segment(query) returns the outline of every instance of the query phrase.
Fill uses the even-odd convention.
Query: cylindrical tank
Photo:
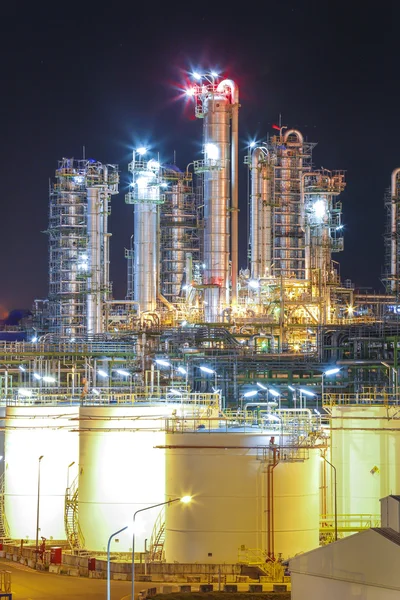
[[[264,148],[258,147],[253,150],[251,168],[251,211],[250,234],[251,260],[251,278],[256,279],[270,275],[269,271],[271,263],[271,204],[268,166],[267,161],[268,151]]]
[[[380,498],[398,492],[400,484],[400,471],[398,467],[398,458],[400,454],[400,421],[397,414],[398,407],[373,406],[364,404],[356,406],[335,406],[332,411],[331,454],[331,461],[337,471],[337,492],[338,514],[371,515],[380,515]]]
[[[157,234],[159,221],[158,208],[160,201],[159,174],[160,166],[158,162],[152,159],[147,162],[147,167],[143,168],[143,162],[136,162],[135,157],[131,163],[134,176],[135,193],[136,197],[134,207],[134,236],[133,240],[134,258],[134,298],[140,305],[141,312],[154,311],[156,307],[157,297],[157,288],[159,271]]]
[[[64,524],[64,505],[67,480],[71,481],[76,474],[78,462],[78,436],[70,430],[77,425],[71,419],[77,416],[77,408],[69,406],[58,407],[32,406],[6,408],[5,455],[5,511],[12,538],[36,540],[37,508],[39,499],[39,541],[41,536],[58,540],[66,539]],[[40,489],[38,489],[39,459],[43,455],[40,465]],[[76,463],[69,469],[71,463]]]
[[[87,314],[87,334],[96,334],[102,332],[101,309],[101,276],[102,272],[101,249],[101,245],[102,241],[101,237],[102,223],[100,211],[101,207],[100,200],[100,188],[87,188],[87,224],[88,240],[87,253],[88,257],[87,300],[87,304],[86,308]]]
[[[80,407],[79,412],[80,423],[79,444],[79,521],[88,551],[100,551],[106,549],[108,537],[114,532],[132,523],[133,513],[138,509],[165,501],[165,461],[164,450],[154,447],[164,445],[165,432],[160,430],[164,425],[164,416],[173,409],[155,406],[149,407],[131,406],[133,407]],[[144,551],[144,539],[150,539],[154,522],[159,512],[155,509],[143,512],[137,520],[139,528],[135,536],[135,548],[137,552]],[[119,536],[120,541],[117,549],[120,553],[129,551],[132,546],[132,535],[125,532]]]
[[[204,142],[205,164],[208,169],[204,174],[204,268],[203,281],[207,286],[204,291],[205,313],[205,320],[211,322],[220,320],[222,310],[229,301],[229,234],[230,218],[229,214],[230,200],[230,104],[228,96],[224,93],[215,91],[204,99]]]
[[[266,552],[273,549],[267,547],[267,518],[269,486],[268,468],[271,463],[271,452],[269,448],[270,435],[215,433],[208,435],[199,432],[179,435],[166,434],[166,497],[178,497],[188,493],[194,497],[188,506],[170,506],[166,511],[166,535],[165,550],[167,562],[236,563],[238,559],[238,549],[245,547]],[[283,458],[273,470],[273,493],[274,553],[276,557],[280,552],[285,557],[317,547],[319,540],[319,461],[315,451],[311,452],[303,461],[291,462]]]

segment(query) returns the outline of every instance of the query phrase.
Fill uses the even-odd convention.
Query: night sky
[[[190,69],[216,70],[238,82],[241,95],[240,134],[243,158],[249,140],[263,139],[282,113],[282,124],[300,129],[309,141],[319,142],[314,152],[314,165],[347,170],[347,188],[342,197],[345,229],[345,252],[333,256],[340,261],[342,279],[349,278],[357,285],[381,290],[380,275],[383,261],[384,191],[389,186],[391,170],[400,166],[400,45],[398,31],[400,8],[396,2],[269,0],[239,3],[240,11],[235,14],[233,3],[147,2],[107,3],[107,13],[98,2],[64,3],[7,3],[0,12],[1,82],[0,107],[1,130],[0,311],[31,306],[33,299],[47,296],[47,236],[41,232],[47,228],[48,184],[61,157],[81,158],[84,145],[87,158],[120,165],[121,193],[113,198],[109,226],[111,233],[111,275],[116,299],[126,296],[126,262],[123,255],[133,231],[133,208],[123,202],[128,182],[127,164],[133,147],[149,143],[164,161],[171,161],[175,149],[180,167],[200,156],[202,123],[193,118],[192,110],[179,92]],[[240,194],[240,266],[245,268],[247,243],[246,172],[242,168]]]

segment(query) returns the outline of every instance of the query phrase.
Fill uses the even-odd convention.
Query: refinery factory
[[[104,554],[109,536],[130,523],[138,511],[134,553],[138,562],[145,555],[146,564],[258,565],[260,569],[380,523],[380,497],[400,493],[400,423],[399,396],[400,168],[387,175],[389,188],[381,205],[386,215],[385,248],[381,294],[356,289],[350,280],[341,281],[339,255],[344,246],[341,194],[346,187],[345,170],[320,168],[312,162],[315,142],[290,126],[276,125],[263,141],[240,152],[240,104],[238,84],[214,73],[194,74],[185,92],[198,122],[193,124],[193,139],[202,140],[202,152],[187,165],[163,164],[157,148],[134,147],[129,165],[108,164],[85,158],[61,158],[50,187],[48,222],[48,297],[35,300],[24,340],[0,340],[0,411],[1,427],[0,537],[36,547],[42,537],[62,545],[66,553]],[[126,297],[114,298],[110,276],[110,207],[118,202],[132,222],[131,244],[126,249]],[[125,531],[112,548],[114,554],[132,552],[132,535]],[[239,264],[239,237],[248,239],[247,264]],[[248,197],[239,204],[239,178],[246,172]],[[130,185],[121,204],[120,173],[129,173]],[[249,222],[245,232],[239,206],[248,206]],[[190,503],[168,505],[181,497],[191,497]]]

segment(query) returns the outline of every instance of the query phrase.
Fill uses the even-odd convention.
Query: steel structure
[[[393,170],[391,177],[391,185],[385,195],[384,203],[385,205],[386,219],[384,239],[385,249],[385,260],[383,278],[387,291],[394,294],[398,297],[399,291],[400,261],[400,246],[399,242],[400,236],[400,217],[399,213],[400,191],[400,167]]]
[[[237,289],[238,255],[238,120],[239,97],[238,86],[231,80],[218,81],[214,74],[204,75],[204,82],[194,86],[189,90],[196,100],[195,111],[196,116],[203,119],[203,145],[204,159],[194,162],[195,173],[202,173],[204,177],[204,199],[203,287],[204,318],[206,322],[216,322],[224,320],[224,310],[229,308],[231,294],[233,303],[236,303]]]
[[[47,232],[49,236],[49,330],[61,337],[78,337],[104,332],[103,309],[105,304],[111,293],[109,278],[109,244],[108,221],[110,196],[117,193],[119,178],[117,165],[105,165],[93,160],[78,160],[71,158],[64,158],[59,163],[56,173],[56,181],[50,188],[49,223]]]

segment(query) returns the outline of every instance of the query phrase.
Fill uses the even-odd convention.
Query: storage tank
[[[217,433],[199,433],[166,434],[166,497],[178,497],[188,493],[194,497],[188,506],[175,505],[166,509],[166,528],[165,557],[167,562],[237,563],[239,548],[257,549],[265,554],[272,551],[276,557],[280,552],[285,557],[317,547],[319,543],[319,454],[317,450],[309,451],[303,461],[291,462],[283,455],[273,471],[273,508],[268,493],[268,468],[272,456],[269,446],[271,434]],[[268,509],[273,510],[274,535],[272,545],[268,540]]]
[[[79,520],[87,549],[93,551],[101,551],[106,549],[108,537],[114,532],[132,523],[133,513],[138,509],[165,501],[165,463],[164,450],[154,448],[165,444],[165,433],[164,428],[165,416],[172,413],[173,407],[160,406],[94,407],[80,407],[79,460]],[[158,514],[157,509],[144,512],[138,519],[138,528],[135,538],[135,548],[137,552],[144,551],[144,539],[150,539],[154,522]],[[125,532],[119,536],[119,545],[114,547],[117,552],[129,552],[132,547],[132,535]]]
[[[66,539],[64,524],[64,503],[68,477],[72,480],[77,471],[78,455],[78,435],[70,431],[76,427],[76,421],[71,420],[77,417],[77,408],[72,406],[52,407],[40,406],[6,407],[5,454],[5,511],[10,530],[10,537],[18,539],[36,540],[39,458],[43,456],[40,462],[40,492],[39,541],[41,536],[58,540]],[[75,463],[69,470],[67,466]]]
[[[373,406],[364,404],[349,406],[336,406],[332,408],[331,461],[337,472],[337,490],[338,514],[369,515],[376,515],[379,520],[380,508],[379,499],[388,495],[400,493],[399,465],[400,447],[400,423],[398,406]]]

